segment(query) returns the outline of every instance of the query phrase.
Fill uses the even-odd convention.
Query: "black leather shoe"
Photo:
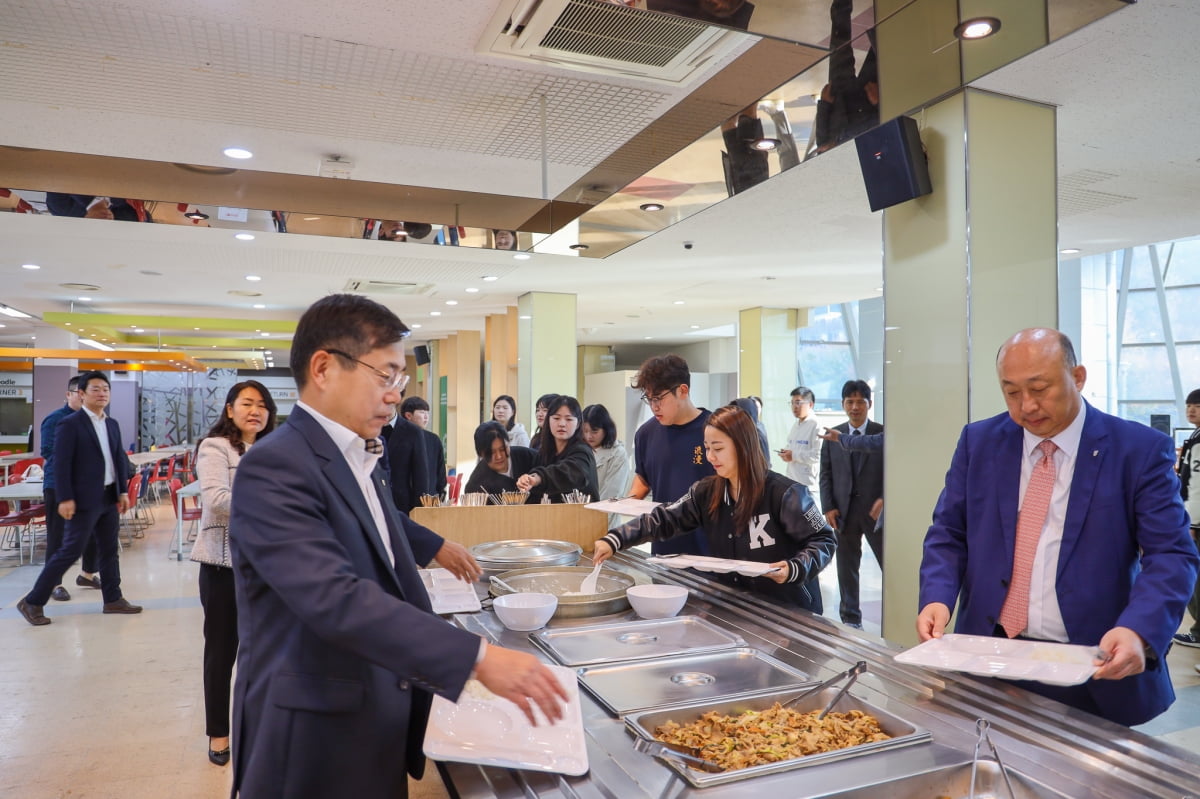
[[[218,752],[210,748],[208,752],[208,758],[213,765],[221,766],[225,766],[229,763],[231,756],[231,750],[228,746]]]
[[[100,589],[101,585],[98,576],[95,576],[88,578],[81,574],[76,576],[76,585],[78,586],[96,589]]]
[[[28,604],[23,597],[18,601],[17,606],[18,610],[28,623],[34,626],[43,626],[51,623],[51,619],[43,615],[43,606]]]
[[[52,590],[51,597],[57,601],[69,601],[71,598],[69,592],[61,585]]]
[[[104,603],[102,612],[105,614],[137,614],[142,612],[142,606],[134,605],[128,602],[124,597],[113,602]]]

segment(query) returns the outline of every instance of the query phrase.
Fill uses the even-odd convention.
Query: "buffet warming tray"
[[[618,716],[636,711],[686,703],[708,701],[784,689],[814,683],[809,676],[795,668],[749,647],[739,647],[712,652],[582,667],[577,670],[579,682],[608,710]]]
[[[704,787],[738,781],[797,768],[866,756],[872,753],[922,743],[932,739],[929,732],[847,692],[832,710],[840,712],[859,710],[877,718],[884,732],[892,736],[889,740],[870,743],[833,751],[718,773],[709,773],[691,768],[673,759],[664,762],[694,787]],[[776,702],[785,702],[803,692],[792,689],[729,699],[697,702],[633,713],[625,717],[626,727],[635,735],[653,741],[655,729],[669,721],[688,724],[713,711],[727,715],[768,709]],[[791,709],[803,712],[820,711],[832,700],[839,690],[838,686],[832,686],[792,704]]]
[[[670,618],[595,624],[568,628],[543,630],[529,636],[534,643],[562,665],[579,666],[701,653],[746,646],[746,642],[740,637],[696,616],[687,615]]]

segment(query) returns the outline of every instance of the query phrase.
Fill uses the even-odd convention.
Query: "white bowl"
[[[633,609],[641,618],[648,619],[665,618],[675,616],[682,608],[686,602],[689,594],[688,589],[680,586],[649,584],[647,585],[636,585],[627,589],[626,595]]]
[[[532,631],[544,627],[557,609],[558,599],[554,594],[525,592],[498,596],[493,600],[493,607],[500,620],[508,629],[518,631]]]

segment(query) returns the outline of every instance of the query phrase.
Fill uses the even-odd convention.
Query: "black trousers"
[[[45,488],[43,494],[45,506],[46,532],[46,546],[45,561],[49,561],[62,544],[65,526],[65,521],[59,514],[57,509],[58,503],[55,490],[51,488]],[[98,571],[97,556],[97,551],[94,537],[89,537],[83,551],[81,568],[85,573],[93,574]]]
[[[119,516],[115,486],[108,486],[102,507],[83,510],[77,509],[72,519],[66,521],[63,542],[53,556],[47,559],[32,589],[25,599],[28,604],[42,606],[46,604],[54,587],[61,584],[63,576],[81,555],[89,539],[94,537],[98,558],[98,569],[101,579],[101,590],[104,603],[115,602],[122,598],[118,538]]]
[[[232,674],[238,646],[237,616],[233,569],[201,563],[199,575],[199,593],[204,612],[203,688],[204,687],[207,735],[211,737],[227,737],[230,733],[230,702]]]
[[[860,602],[860,568],[862,553],[862,540],[864,536],[878,561],[882,566],[883,532],[875,529],[876,524],[869,514],[869,506],[856,508],[853,503],[848,512],[839,519],[839,527],[836,531],[837,547],[836,556],[840,598],[839,614],[842,622],[848,624],[862,624]]]

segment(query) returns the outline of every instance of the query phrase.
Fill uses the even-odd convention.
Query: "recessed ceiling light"
[[[90,302],[94,299],[92,297],[82,296],[81,296],[77,298],[80,301],[86,302]]]
[[[266,305],[261,303],[257,303],[252,305],[252,307],[256,309],[265,309]]]
[[[655,212],[663,210],[664,206],[662,203],[652,202],[640,204],[639,208],[644,211],[651,212]]]
[[[265,331],[261,333],[262,338],[263,337],[269,337],[271,334],[269,332],[265,332]]]
[[[650,340],[654,337],[650,336],[644,336],[644,340]]]
[[[36,335],[32,335],[30,336],[31,340],[36,340]]]
[[[255,237],[252,233],[241,232],[236,234],[235,233],[235,238],[241,241],[250,241],[255,239]]]
[[[753,150],[760,151],[769,151],[774,150],[781,145],[781,140],[775,138],[761,137],[750,141],[749,145]]]
[[[200,327],[193,327],[194,331],[199,331],[200,329]]]
[[[486,275],[482,277],[482,281],[489,282],[493,282],[499,280],[498,276]]]
[[[518,253],[513,255],[513,258],[517,260],[527,260],[531,258],[531,255],[527,253]]]
[[[464,289],[466,293],[478,293],[479,289],[475,287],[468,287]]]
[[[138,327],[134,327],[136,328],[133,328],[133,332],[137,333],[141,333],[145,332],[143,328]]]
[[[444,303],[449,306],[454,306],[458,304],[458,301],[454,300],[448,300]]]
[[[681,300],[677,300],[672,304],[677,305],[684,305],[686,301]]]
[[[697,330],[695,329],[700,329],[700,326],[698,325],[692,325],[691,324],[690,329]]]
[[[432,316],[438,316],[442,315],[442,311],[431,311],[430,314]]]
[[[1081,252],[1081,250],[1077,248],[1066,248],[1060,250],[1060,254],[1067,255],[1077,254]]]
[[[29,263],[25,264],[22,264],[22,268],[28,270],[35,271],[33,270],[38,270],[41,268],[40,265]]]
[[[410,326],[410,327],[414,329],[418,329],[422,327],[423,326],[419,323],[415,323]]]
[[[305,217],[304,216],[303,221],[318,221],[322,218],[318,216],[313,216],[315,217]]]
[[[223,154],[230,158],[241,159],[248,159],[253,157],[253,153],[247,149],[234,147],[230,147],[223,150]]]
[[[247,281],[256,282],[262,280],[261,276],[255,275],[246,275],[245,278]]]
[[[965,40],[975,40],[990,36],[999,31],[1001,24],[1000,19],[993,17],[977,17],[963,21],[954,28],[954,34],[957,38]]]
[[[185,217],[196,221],[201,221],[209,219],[209,215],[198,210],[194,210],[184,214]]]
[[[518,317],[522,320],[527,320],[532,319],[532,315],[522,315]]]
[[[589,245],[582,243],[576,243],[569,246],[570,249],[578,251],[581,251],[589,249]]]

